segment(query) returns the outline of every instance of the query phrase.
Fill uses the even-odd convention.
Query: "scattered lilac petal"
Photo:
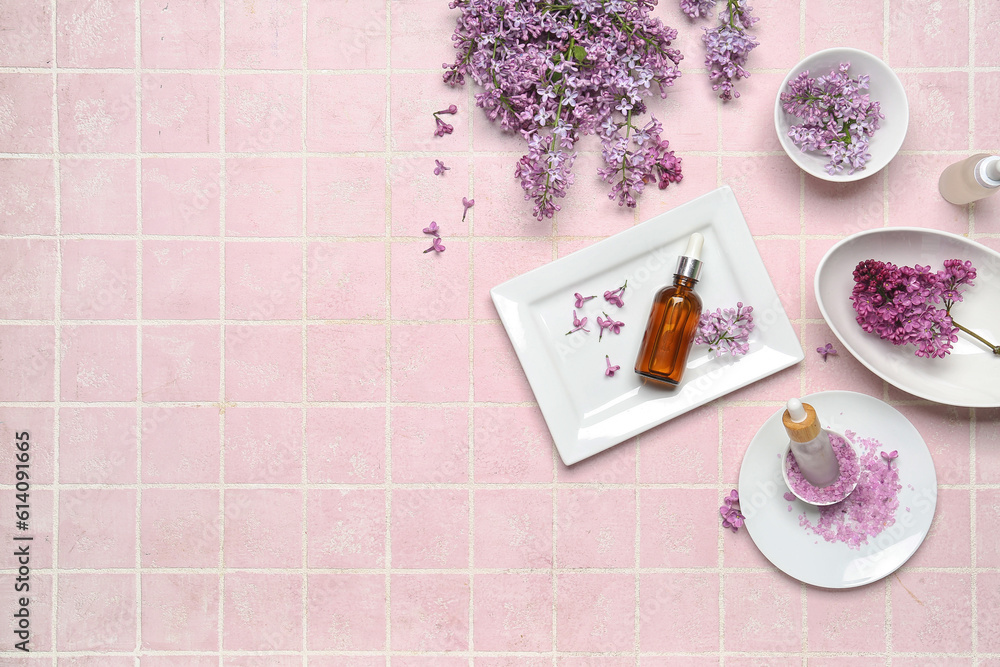
[[[439,236],[439,231],[440,229],[438,225],[435,221],[432,221],[429,226],[422,229],[423,233],[432,235]]]
[[[824,363],[825,361],[826,363],[828,355],[837,355],[837,350],[834,349],[831,343],[827,343],[824,347],[817,347],[816,350],[818,354],[822,355]]]
[[[432,246],[423,252],[428,253],[432,251],[439,253],[444,252],[446,249],[441,240],[440,237],[436,237],[433,241]]]
[[[582,308],[584,303],[592,299],[596,298],[596,296],[587,296],[585,297],[578,292],[574,294],[575,300],[575,308]]]
[[[450,167],[445,166],[443,162],[437,159],[434,160],[436,165],[434,169],[434,175],[443,175],[445,171],[450,170]]]
[[[473,207],[475,203],[475,199],[468,199],[464,196],[462,199],[463,208],[464,207],[462,220],[464,221],[469,209]]]
[[[620,369],[619,365],[612,366],[608,355],[606,355],[607,368],[604,374],[609,377],[613,377],[616,371]]]

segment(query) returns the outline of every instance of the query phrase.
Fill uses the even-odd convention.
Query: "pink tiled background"
[[[684,165],[683,183],[643,194],[638,211],[616,208],[596,176],[596,143],[584,142],[570,196],[555,220],[535,221],[511,173],[523,143],[497,131],[473,105],[473,86],[451,90],[440,81],[455,15],[444,0],[0,0],[0,518],[0,663],[14,667],[454,667],[791,665],[1000,666],[1000,547],[1000,412],[931,405],[889,387],[845,353],[825,363],[810,350],[833,339],[811,295],[816,264],[835,240],[862,229],[909,224],[953,231],[1000,249],[1000,197],[967,208],[948,205],[935,192],[941,168],[975,151],[1000,151],[1000,5],[986,0],[757,0],[759,49],[738,102],[719,103],[707,83],[699,29],[669,0],[655,12],[680,31],[684,75],[666,100],[651,101]],[[570,468],[562,465],[487,293],[490,287],[723,185],[733,187],[806,353],[806,361]],[[883,398],[905,413],[928,441],[941,484],[938,513],[926,543],[898,573],[860,590],[835,592],[805,587],[771,568],[744,533],[722,532],[716,510],[756,429],[790,394],[847,388]],[[835,185],[805,177],[779,150],[770,121],[776,84],[801,56],[837,44],[880,54],[898,73],[910,97],[910,133],[890,168],[858,183]],[[32,433],[31,655],[13,650],[13,433]],[[454,134],[435,139],[431,111],[457,104]],[[430,220],[441,225],[447,252],[423,255]],[[442,178],[433,174],[434,158],[452,167]],[[463,222],[461,198],[477,200]]]

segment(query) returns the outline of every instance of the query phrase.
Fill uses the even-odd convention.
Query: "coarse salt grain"
[[[860,449],[860,474],[857,486],[848,498],[838,503],[818,508],[820,517],[817,523],[813,524],[805,514],[799,516],[800,525],[829,542],[842,542],[850,548],[857,549],[895,523],[895,513],[899,506],[898,493],[901,489],[897,465],[883,460],[878,452],[885,447],[873,438],[859,438],[851,430],[845,433]]]

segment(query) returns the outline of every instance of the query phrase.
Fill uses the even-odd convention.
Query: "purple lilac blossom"
[[[850,63],[841,63],[838,69],[832,71],[826,76],[811,78],[807,69],[788,83],[789,91],[780,93],[781,106],[787,113],[802,119],[804,123],[790,127],[788,135],[803,152],[816,151],[824,154],[830,159],[824,169],[833,176],[847,168],[849,174],[864,168],[872,157],[868,151],[870,139],[879,127],[879,120],[884,119],[879,102],[872,102],[868,93],[869,77],[863,74],[855,79],[848,76]]]
[[[702,37],[707,53],[705,62],[714,90],[721,90],[719,97],[724,100],[731,100],[740,96],[739,92],[735,90],[735,81],[751,76],[745,67],[750,52],[760,44],[755,37],[747,33],[748,29],[760,19],[750,15],[752,8],[747,5],[745,0],[727,0],[726,7],[719,15],[720,22],[717,27],[710,29],[706,28]]]
[[[661,188],[681,179],[680,161],[659,135],[663,128],[654,121],[640,128],[637,119],[647,111],[643,99],[657,91],[662,98],[679,74],[680,51],[670,46],[678,33],[650,14],[656,0],[570,0],[556,5],[545,0],[452,0],[449,7],[461,9],[453,39],[457,55],[454,63],[445,64],[444,82],[463,86],[467,75],[483,89],[476,94],[476,104],[506,131],[522,134],[529,148],[514,170],[538,220],[553,216],[560,207],[556,203],[573,183],[574,146],[583,135],[601,133],[605,164],[599,173],[612,187],[609,197],[621,205],[636,206],[635,197],[647,183],[658,182]]]
[[[745,307],[742,302],[738,302],[735,309],[731,308],[724,310],[718,308],[714,311],[707,311],[701,314],[694,343],[709,345],[709,352],[714,352],[717,358],[728,352],[731,356],[739,356],[747,353],[749,349],[748,339],[755,326],[752,315],[753,309],[750,305]]]
[[[972,286],[977,273],[971,262],[952,259],[944,262],[944,269],[935,273],[927,266],[901,266],[870,259],[859,263],[854,271],[855,284],[850,297],[857,315],[856,320],[864,331],[874,333],[896,345],[916,345],[918,357],[942,358],[951,352],[953,343],[957,342],[958,327],[954,324],[949,313],[953,303],[962,300],[962,287]],[[943,301],[944,308],[936,307]]]
[[[716,4],[716,0],[680,0],[680,7],[683,12],[692,19],[704,17],[710,17],[712,10]]]

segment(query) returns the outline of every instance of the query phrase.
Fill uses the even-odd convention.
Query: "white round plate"
[[[901,148],[908,126],[908,104],[904,88],[895,73],[881,60],[868,52],[853,48],[839,47],[819,51],[808,56],[792,68],[780,84],[775,100],[774,123],[779,142],[791,160],[809,174],[823,180],[838,182],[856,181],[876,173],[886,166]],[[844,62],[850,62],[849,76],[856,78],[860,75],[870,75],[869,92],[871,101],[878,101],[884,118],[870,140],[869,151],[872,157],[865,167],[850,174],[846,170],[834,175],[828,174],[824,168],[829,158],[818,152],[803,152],[788,136],[788,128],[803,121],[784,111],[781,104],[780,94],[787,91],[788,82],[807,69],[813,77],[824,76]]]
[[[842,432],[849,430],[856,432],[859,438],[873,438],[882,443],[885,451],[899,450],[893,465],[898,466],[901,489],[894,523],[857,550],[839,542],[829,542],[798,524],[803,513],[815,524],[819,517],[819,509],[797,500],[787,501],[783,494],[788,491],[782,479],[781,458],[787,443],[787,436],[781,422],[782,406],[761,426],[745,453],[740,473],[738,491],[746,529],[756,545],[772,564],[790,576],[811,585],[833,589],[853,588],[880,580],[902,566],[922,543],[930,527],[936,506],[937,490],[935,468],[926,444],[913,426],[902,414],[882,401],[866,395],[848,391],[828,391],[801,397],[816,408],[822,426]]]
[[[930,265],[932,271],[941,270],[944,260],[954,258],[971,261],[977,270],[977,277],[963,295],[965,300],[953,306],[952,313],[959,322],[996,344],[1000,344],[1000,310],[996,306],[1000,301],[1000,253],[960,236],[935,230],[897,227],[871,230],[852,235],[833,246],[819,263],[815,277],[815,294],[821,314],[843,346],[871,371],[899,389],[924,399],[960,407],[1000,407],[1000,356],[994,355],[984,346],[960,332],[951,353],[944,358],[930,359],[916,357],[914,346],[896,346],[860,329],[849,297],[854,285],[853,270],[860,261],[872,259],[903,265]]]

